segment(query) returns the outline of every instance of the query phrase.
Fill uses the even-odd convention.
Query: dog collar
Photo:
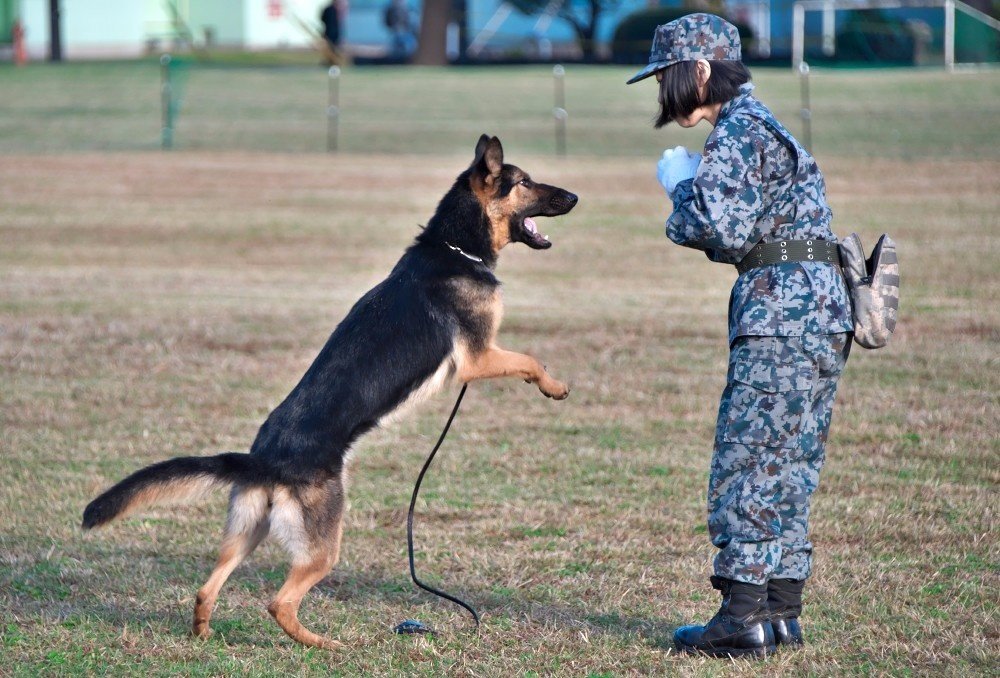
[[[452,250],[457,252],[463,256],[469,259],[478,263],[484,263],[483,259],[477,256],[466,253],[465,251],[458,247],[454,246],[447,242],[444,242],[445,245]]]

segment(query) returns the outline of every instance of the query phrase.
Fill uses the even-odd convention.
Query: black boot
[[[791,648],[804,646],[804,640],[798,619],[802,609],[802,591],[806,580],[778,579],[771,579],[767,586],[768,602],[771,618],[771,624],[777,645],[784,645]]]
[[[687,626],[677,629],[674,635],[675,647],[681,652],[698,652],[716,657],[730,657],[748,656],[763,657],[775,651],[775,641],[769,618],[766,584],[755,585],[713,576],[711,580],[713,587],[721,591],[723,598],[719,612],[704,626]]]

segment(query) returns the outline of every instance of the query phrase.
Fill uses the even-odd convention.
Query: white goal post
[[[947,69],[952,70],[955,66],[955,11],[960,11],[985,24],[995,30],[1000,31],[1000,21],[958,0],[799,0],[793,4],[792,66],[797,73],[804,61],[805,35],[805,12],[810,11],[822,11],[823,54],[831,57],[835,52],[835,11],[840,10],[893,9],[939,7],[944,10],[945,19],[944,34],[944,62]]]

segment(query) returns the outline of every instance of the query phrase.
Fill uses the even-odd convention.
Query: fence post
[[[799,1],[793,5],[793,24],[792,49],[793,69],[799,69],[804,60],[804,30],[805,26],[804,15],[805,15],[804,8]]]
[[[561,157],[566,155],[566,122],[568,115],[565,106],[565,88],[564,84],[565,70],[562,65],[557,65],[553,67],[554,87],[554,103],[553,114],[555,121],[555,133],[556,149],[557,155]]]
[[[945,0],[944,5],[945,24],[944,25],[944,60],[946,69],[953,71],[955,67],[955,2],[952,0]]]
[[[330,67],[328,71],[329,83],[329,98],[327,110],[327,148],[328,152],[337,152],[339,144],[339,119],[340,115],[339,98],[339,84],[341,73],[341,68],[335,65]]]
[[[822,14],[822,30],[823,34],[822,43],[822,51],[825,56],[834,56],[836,49],[835,20],[835,10],[833,2],[826,2],[823,7]]]
[[[161,149],[166,150],[172,149],[173,135],[173,117],[174,110],[170,66],[172,59],[170,54],[164,54],[160,56],[161,86]]]
[[[803,123],[803,131],[804,145],[807,151],[812,152],[811,121],[811,111],[809,81],[810,68],[806,62],[802,61],[799,65],[801,92],[801,108],[800,113]]]

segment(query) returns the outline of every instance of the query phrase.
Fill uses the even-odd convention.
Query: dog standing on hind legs
[[[221,587],[239,564],[270,534],[276,538],[292,556],[288,577],[267,608],[286,634],[304,645],[334,649],[340,644],[304,628],[297,616],[302,597],[338,563],[346,498],[345,458],[360,435],[452,382],[466,383],[480,379],[514,376],[535,384],[545,396],[564,400],[570,391],[565,384],[550,377],[536,358],[498,348],[496,338],[502,315],[501,285],[493,273],[501,248],[516,241],[538,250],[552,246],[547,236],[540,235],[533,217],[564,215],[574,207],[578,196],[558,187],[537,183],[518,167],[505,164],[500,140],[483,135],[476,146],[474,159],[441,200],[434,215],[385,280],[362,297],[339,324],[299,383],[262,425],[249,452],[169,459],[139,470],[94,499],[84,510],[83,529],[93,528],[145,506],[166,500],[186,499],[217,486],[232,486],[225,530],[216,567],[197,594],[192,633],[203,638],[210,634],[209,621]]]

